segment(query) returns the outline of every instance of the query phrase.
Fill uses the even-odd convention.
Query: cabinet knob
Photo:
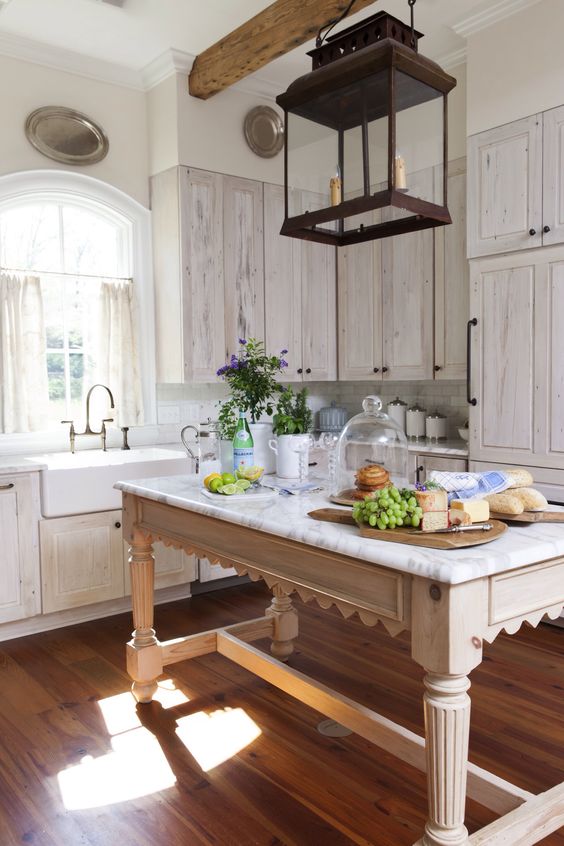
[[[117,521],[115,523],[115,528],[117,529],[121,528],[121,522]]]
[[[311,368],[306,368],[306,374],[311,374]]]
[[[8,490],[14,488],[15,484],[11,482],[6,484],[0,485],[0,490]]]
[[[373,370],[374,373],[378,373],[380,369],[379,367],[374,367]]]
[[[443,368],[439,365],[435,365],[434,367],[434,371],[437,372],[438,372]]]
[[[382,372],[384,373],[388,372],[388,368],[389,369],[387,366],[383,366],[382,368]]]
[[[297,371],[298,374],[302,374],[303,373],[303,369],[302,368],[298,368]]]
[[[529,234],[531,237],[536,235],[536,230],[534,228],[530,228],[532,229],[529,229]]]
[[[551,231],[551,227],[549,225],[545,225],[543,228],[543,232],[545,233],[549,233]]]

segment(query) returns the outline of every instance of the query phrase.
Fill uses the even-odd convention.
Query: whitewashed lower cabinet
[[[39,490],[37,474],[16,474],[0,476],[0,535],[1,539],[0,558],[0,623],[5,623],[36,615],[41,612],[40,595],[39,547],[37,527],[39,516]]]
[[[120,598],[131,593],[127,546],[123,544],[121,528],[121,510],[91,514],[45,520],[40,523],[43,600],[43,614]],[[155,588],[159,589],[187,583],[196,580],[197,561],[194,556],[188,556],[183,552],[156,542],[154,546],[155,564]]]

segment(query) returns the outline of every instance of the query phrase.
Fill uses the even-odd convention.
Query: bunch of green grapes
[[[358,524],[364,523],[382,530],[400,527],[419,527],[423,513],[422,509],[418,504],[413,491],[409,489],[398,490],[394,485],[369,495],[364,501],[357,502],[353,508],[353,517]]]

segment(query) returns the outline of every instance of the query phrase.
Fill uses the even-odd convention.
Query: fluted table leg
[[[469,679],[465,676],[429,674],[425,678],[426,691],[424,697],[429,817],[425,829],[425,834],[421,842],[422,846],[463,846],[468,843],[468,832],[464,824],[470,714]]]
[[[154,610],[154,562],[152,541],[135,531],[130,550],[129,561],[131,577],[132,605],[134,629],[131,640],[127,645],[127,670],[133,680],[132,692],[139,703],[149,703],[157,689],[157,679],[163,669],[161,652],[153,626]]]
[[[274,618],[274,632],[271,647],[272,655],[282,661],[286,661],[293,651],[294,647],[293,641],[298,635],[298,615],[289,596],[276,584],[273,588],[273,597],[271,605],[266,610],[266,615]]]

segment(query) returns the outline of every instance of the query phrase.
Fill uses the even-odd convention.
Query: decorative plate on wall
[[[284,127],[282,119],[276,111],[268,106],[257,106],[248,113],[244,120],[244,132],[246,140],[251,150],[261,157],[266,158],[274,157],[282,150],[284,142]]]
[[[87,116],[80,112],[66,107],[56,106],[46,106],[33,111],[26,120],[25,129],[26,136],[32,145],[42,154],[55,161],[70,165],[84,165],[97,163],[106,157],[109,149],[109,141],[103,129]]]

